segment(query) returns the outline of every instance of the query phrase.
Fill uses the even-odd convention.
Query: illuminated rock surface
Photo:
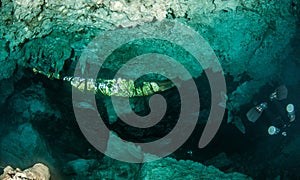
[[[12,167],[8,166],[4,169],[4,172],[0,177],[3,180],[21,180],[25,179],[30,180],[48,180],[50,179],[50,175],[49,168],[43,164],[39,163],[38,163],[33,166],[33,167],[26,169],[23,171],[18,168],[14,169]]]

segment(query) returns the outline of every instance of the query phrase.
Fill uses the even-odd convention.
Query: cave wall
[[[59,74],[65,71],[64,66],[67,62],[77,62],[84,49],[91,40],[102,32],[108,30],[125,27],[132,27],[150,22],[162,20],[166,18],[180,21],[190,26],[206,39],[217,55],[226,75],[233,76],[235,81],[241,80],[240,85],[244,81],[242,77],[246,74],[254,83],[257,89],[280,76],[282,67],[286,57],[291,48],[288,45],[296,30],[299,10],[299,2],[291,0],[286,0],[278,2],[274,0],[254,0],[246,1],[230,0],[226,1],[216,0],[201,0],[200,2],[179,0],[161,1],[124,1],[92,0],[75,2],[70,0],[65,2],[42,0],[27,1],[13,0],[2,0],[0,10],[2,15],[0,19],[1,30],[0,35],[0,80],[7,79],[11,77],[18,66],[36,68],[47,73]],[[240,99],[231,94],[229,100],[234,110],[244,103],[249,102],[253,95],[249,94],[249,99],[242,103]],[[251,85],[246,91],[256,92]],[[181,58],[189,62],[190,58],[185,55]],[[114,69],[114,64],[107,68]]]
[[[6,122],[11,121],[23,123],[37,119],[46,121],[50,118],[57,120],[50,129],[61,123],[58,119],[65,119],[50,107],[44,87],[33,87],[34,91],[40,92],[36,98],[28,97],[43,102],[37,107],[31,106],[31,101],[26,98],[27,90],[22,91],[20,80],[26,75],[26,71],[19,70],[23,67],[30,69],[35,68],[46,73],[67,74],[66,64],[76,64],[88,43],[104,31],[137,26],[165,19],[171,19],[179,21],[191,27],[207,40],[217,55],[222,66],[226,77],[233,78],[228,85],[228,111],[238,111],[240,106],[249,103],[262,86],[275,81],[280,81],[283,69],[290,60],[299,66],[300,60],[296,57],[289,59],[289,53],[297,51],[289,42],[295,36],[299,20],[299,2],[294,0],[277,1],[273,0],[205,0],[195,1],[189,0],[149,1],[139,0],[135,1],[127,0],[114,1],[104,0],[82,0],[78,1],[68,0],[63,2],[55,0],[24,0],[0,0],[0,15],[0,92],[1,96],[0,107],[6,104],[5,100],[9,98],[8,108],[14,109],[13,113],[17,118],[13,119],[5,118]],[[62,135],[62,142],[69,142],[71,136],[76,140],[77,136]],[[180,58],[188,63],[192,59],[187,55],[181,53]],[[110,63],[110,69],[115,69],[118,63]],[[24,105],[19,107],[18,99],[24,99]],[[12,95],[14,91],[24,93],[20,94]],[[164,48],[153,44],[153,48]],[[12,132],[8,137],[16,137]],[[79,148],[78,152],[84,151]]]

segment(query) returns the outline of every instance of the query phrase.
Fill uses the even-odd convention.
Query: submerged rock
[[[266,1],[251,0],[246,2],[234,0],[226,1],[214,0],[216,1],[204,0],[197,2],[190,0],[170,0],[166,1],[158,0],[146,2],[142,1],[97,1],[93,0],[87,1],[82,0],[76,3],[70,0],[64,2],[33,0],[30,4],[16,0],[10,1],[2,0],[0,24],[3,31],[0,34],[2,48],[0,60],[1,68],[0,80],[11,76],[17,64],[27,67],[33,67],[52,72],[56,74],[61,72],[66,61],[77,61],[83,50],[89,42],[101,32],[122,27],[132,27],[145,24],[156,20],[160,21],[167,18],[177,19],[191,26],[205,38],[218,55],[225,72],[233,76],[237,81],[245,72],[255,80],[264,79],[269,80],[275,78],[278,74],[286,54],[281,52],[286,51],[287,45],[295,33],[297,21],[297,4],[291,0],[286,0],[278,2],[276,0]],[[186,55],[180,54],[178,59],[192,60]],[[117,65],[112,63],[108,69],[114,69]],[[162,46],[155,49],[165,48]],[[166,36],[170,35],[166,31]]]
[[[240,180],[253,179],[246,175],[236,172],[227,174],[212,166],[205,166],[200,163],[195,162],[188,160],[182,160],[178,161],[174,159],[170,158],[165,158],[160,160],[144,164],[141,169],[141,176],[140,174],[141,179],[161,179],[170,180],[193,179],[223,179]]]
[[[1,80],[0,85],[0,92],[1,96],[0,101],[0,107],[3,106],[9,96],[13,93],[14,89],[14,83],[12,78],[9,79]]]
[[[38,163],[33,166],[33,167],[26,169],[23,171],[18,168],[14,169],[10,166],[8,166],[4,168],[4,172],[0,177],[1,180],[25,180],[23,179],[30,180],[48,180],[50,179],[50,175],[49,168],[43,164],[42,163]]]
[[[155,161],[141,164],[129,163],[118,161],[110,158],[106,156],[92,169],[88,170],[84,168],[83,169],[87,170],[76,175],[70,176],[74,179],[79,178],[88,180],[99,179],[117,179],[121,180],[134,179],[140,180],[149,179],[158,179],[171,180],[176,179],[180,180],[185,179],[221,179],[244,180],[248,180],[253,179],[246,175],[237,172],[231,173],[225,173],[221,171],[213,166],[206,166],[200,163],[195,162],[188,160],[187,161],[183,160],[178,161],[178,160],[171,158],[165,158]],[[76,161],[77,162],[83,162],[82,160]]]
[[[225,76],[237,82],[229,88],[227,108],[233,113],[239,111],[240,107],[252,101],[259,88],[272,81],[279,81],[282,71],[282,66],[286,63],[287,55],[293,47],[289,46],[290,39],[294,36],[299,20],[299,4],[293,0],[212,0],[170,0],[138,1],[124,0],[113,1],[105,0],[67,0],[63,2],[55,0],[24,0],[0,0],[0,80],[7,79],[13,76],[16,67],[22,66],[30,69],[34,68],[56,76],[67,74],[72,76],[73,69],[86,46],[98,35],[105,31],[121,28],[140,26],[168,18],[182,22],[196,31],[205,38],[217,55],[224,71]],[[0,94],[4,95],[0,105],[7,101],[15,122],[23,124],[1,137],[0,145],[0,164],[13,164],[19,167],[26,167],[41,160],[51,162],[52,158],[44,141],[28,122],[32,121],[39,122],[47,129],[61,131],[67,129],[61,139],[71,140],[70,135],[72,131],[64,127],[60,129],[54,124],[51,129],[44,123],[60,118],[60,114],[49,105],[44,87],[36,84],[9,98],[14,89],[12,81],[3,80],[0,86]],[[249,177],[239,174],[226,174],[213,167],[207,167],[191,161],[181,161],[168,158],[142,165],[131,165],[104,161],[102,162],[114,166],[112,170],[106,165],[94,169],[89,160],[69,161],[68,166],[70,172],[76,174],[84,179],[95,177],[117,179],[180,179],[184,178],[197,179],[211,178],[236,179],[245,179]],[[132,49],[119,46],[120,51],[113,55],[105,70],[109,74],[118,68],[126,60],[144,53],[154,52],[171,54],[192,69],[196,66],[192,63],[193,58],[186,52],[177,47],[161,43],[154,43],[150,42],[144,47],[144,41],[139,41],[141,47]],[[140,158],[145,155],[139,152],[138,147],[130,146],[124,154],[118,152],[119,144],[108,144],[108,148],[113,149],[119,156],[128,155]],[[240,118],[233,115],[227,118],[245,134],[245,128]],[[114,124],[118,117],[111,111],[111,105],[106,103],[110,123]],[[200,75],[198,71],[203,72],[196,67],[197,73],[193,74],[194,78]],[[118,41],[118,37],[112,36],[106,38]],[[89,104],[79,104],[88,109]],[[299,58],[295,61],[294,65],[299,65]],[[142,106],[135,102],[136,109]],[[171,33],[163,31],[166,37]],[[287,149],[287,153],[294,151]],[[296,67],[293,73],[298,72]]]
[[[20,92],[16,93],[9,99],[8,106],[9,109],[13,115],[13,120],[11,121],[16,123],[33,122],[40,122],[47,121],[51,118],[51,121],[55,121],[59,119],[61,115],[57,108],[56,108],[50,104],[48,98],[46,94],[46,90],[43,86],[42,84],[34,84],[24,89]]]
[[[0,143],[0,164],[3,165],[10,164],[16,167],[24,168],[29,166],[37,162],[43,162],[47,164],[52,164],[54,161],[47,147],[45,142],[38,132],[34,129],[30,123],[25,123],[16,128],[16,129],[5,136],[2,137]]]
[[[106,156],[100,161],[99,160],[99,165],[89,174],[91,175],[82,179],[86,179],[88,180],[99,179],[116,179],[120,180],[135,179],[141,179],[140,174],[139,175],[141,164],[129,163],[119,161],[110,158]]]
[[[63,169],[63,172],[68,175],[73,174],[84,176],[89,176],[91,171],[95,168],[96,164],[97,161],[93,159],[88,159],[90,160],[84,159],[75,159],[77,160],[70,161],[67,163]]]

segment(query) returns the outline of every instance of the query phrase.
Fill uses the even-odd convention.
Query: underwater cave
[[[300,125],[299,121],[300,99],[300,2],[295,0],[252,0],[248,1],[232,0],[183,0],[127,1],[121,0],[81,1],[39,1],[1,0],[0,5],[1,16],[0,47],[0,175],[0,179],[6,180],[19,179],[55,180],[64,179],[235,179],[300,179]]]

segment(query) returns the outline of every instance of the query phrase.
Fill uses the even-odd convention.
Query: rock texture
[[[207,167],[199,163],[193,162],[188,160],[186,161],[182,160],[178,161],[174,159],[170,158],[166,158],[159,161],[152,162],[144,165],[141,170],[141,175],[142,179],[165,179],[169,180],[174,179],[172,180],[189,179],[222,179],[241,180],[252,179],[245,175],[238,173],[229,173],[227,174],[222,172],[216,168],[212,166]]]
[[[14,89],[14,82],[12,78],[7,79],[3,80],[2,79],[0,86],[0,92],[1,96],[0,103],[0,107],[4,105],[6,101],[7,98],[13,93]]]
[[[152,179],[156,179],[160,180],[162,179],[169,180],[173,179],[177,180],[186,179],[221,179],[244,180],[248,180],[253,179],[246,175],[239,173],[225,173],[212,166],[205,166],[200,163],[198,163],[188,160],[187,161],[181,160],[179,161],[175,159],[171,158],[164,158],[160,160],[148,163],[142,164],[135,164],[122,162],[111,159],[105,156],[99,163],[97,167],[92,170],[87,170],[85,164],[92,160],[76,160],[77,163],[82,162],[82,168],[77,170],[77,177],[84,179],[137,179],[137,180],[144,179],[148,180]],[[76,167],[81,167],[80,165],[76,165]]]
[[[183,19],[188,24],[193,26],[199,33],[205,37],[219,55],[225,70],[238,78],[245,71],[254,78],[260,78],[274,75],[284,55],[280,54],[295,32],[296,12],[295,3],[291,0],[278,2],[274,0],[270,1],[261,0],[243,1],[232,0],[226,1],[214,0],[216,1],[204,0],[200,2],[177,0],[164,1],[158,0],[149,2],[143,1],[134,2],[122,0],[117,1],[99,0],[79,1],[81,2],[66,1],[62,3],[58,1],[47,1],[35,0],[30,2],[17,0],[11,1],[3,0],[1,10],[1,32],[0,37],[2,46],[1,51],[1,79],[10,77],[15,67],[16,63],[31,67],[39,67],[46,65],[57,73],[62,70],[62,66],[67,59],[76,59],[86,44],[101,31],[123,27],[131,27],[153,21],[154,19],[161,20],[168,17]],[[264,71],[266,62],[270,65],[267,72]],[[277,63],[272,63],[275,59]]]
[[[49,164],[54,162],[48,149],[44,141],[38,133],[29,123],[21,125],[7,135],[2,137],[0,143],[0,164],[3,165],[10,164],[16,167],[24,168],[29,166],[37,162],[45,162]]]
[[[109,30],[140,26],[165,19],[170,19],[179,21],[194,29],[207,40],[217,55],[224,71],[224,75],[237,83],[230,86],[228,94],[223,96],[228,100],[227,107],[230,112],[229,121],[236,119],[235,112],[252,100],[255,93],[266,84],[278,80],[282,73],[282,68],[290,51],[296,51],[294,47],[289,45],[290,40],[295,34],[299,17],[300,2],[293,0],[198,0],[156,0],[152,1],[138,0],[134,1],[128,0],[67,0],[63,2],[56,0],[0,0],[0,92],[1,96],[0,107],[7,104],[14,114],[13,122],[20,124],[2,137],[0,143],[0,164],[12,164],[21,168],[31,165],[42,159],[52,162],[52,158],[43,139],[29,122],[47,121],[60,119],[60,114],[49,106],[45,88],[36,84],[30,87],[19,87],[18,93],[11,96],[22,79],[23,75],[17,72],[22,67],[30,69],[35,68],[56,77],[60,74],[71,75],[74,67],[86,46],[98,35]],[[94,160],[76,159],[68,163],[65,170],[69,174],[75,174],[82,179],[91,178],[131,179],[135,178],[152,179],[181,179],[185,177],[192,179],[209,178],[213,177],[223,179],[247,179],[248,177],[237,173],[225,174],[212,167],[208,167],[189,161],[179,161],[169,158],[139,166],[119,163],[104,159],[102,169],[93,169]],[[157,49],[163,52],[168,50],[163,44],[149,42],[147,48],[140,48],[138,52],[130,52],[121,48],[120,52],[115,55],[117,60],[124,58],[141,54],[150,50]],[[180,52],[179,48],[175,47],[171,51],[177,54],[183,63],[189,64],[191,59],[190,55]],[[112,62],[106,66],[108,72],[118,68],[119,62]],[[114,116],[108,113],[112,124],[118,119]],[[299,66],[299,58],[292,63]],[[62,139],[70,139],[69,135],[63,135]],[[108,166],[113,165],[115,175]],[[287,148],[286,153],[294,152]],[[298,72],[296,67],[293,73]],[[66,134],[72,131],[67,129]],[[14,171],[9,167],[7,170]],[[240,129],[244,130],[240,124]]]
[[[47,98],[46,91],[42,84],[36,84],[34,85],[27,87],[29,88],[24,88],[21,92],[17,93],[15,93],[9,100],[8,105],[9,111],[14,114],[13,115],[11,121],[13,123],[36,122],[43,122],[47,121],[48,122],[50,118],[52,122],[54,122],[61,118],[61,116],[60,112],[55,106],[51,106],[51,104]]]
[[[75,160],[69,161],[65,166],[63,170],[64,173],[68,175],[76,174],[77,175],[85,176],[89,176],[91,171],[96,167],[96,165],[97,161],[93,159],[88,160],[86,159],[77,159]]]
[[[178,0],[132,1],[119,0],[115,1],[101,0],[93,0],[74,2],[70,0],[64,2],[35,0],[34,1],[8,0],[3,0],[0,11],[2,15],[0,19],[1,30],[0,37],[0,73],[0,79],[5,79],[11,77],[17,65],[39,69],[57,75],[65,71],[64,67],[72,62],[76,63],[86,45],[101,32],[122,27],[133,27],[157,20],[170,19],[177,19],[192,27],[207,40],[217,54],[226,74],[233,76],[236,81],[242,80],[245,75],[258,82],[255,86],[257,88],[279,77],[287,53],[291,48],[287,46],[290,40],[295,33],[299,4],[291,0],[278,1],[272,0],[255,0],[245,1],[231,0],[225,1],[217,0],[213,1],[209,0],[193,1]],[[244,104],[233,97],[229,99],[239,106]],[[191,58],[182,53],[181,58],[189,62]],[[112,63],[107,69],[115,69],[118,63]],[[158,50],[162,47],[154,47]]]
[[[25,180],[23,179],[30,180],[48,180],[50,179],[50,175],[49,168],[43,164],[42,163],[38,163],[33,166],[33,167],[26,169],[23,171],[18,168],[14,169],[12,167],[8,166],[4,169],[4,172],[0,177],[1,180]]]

